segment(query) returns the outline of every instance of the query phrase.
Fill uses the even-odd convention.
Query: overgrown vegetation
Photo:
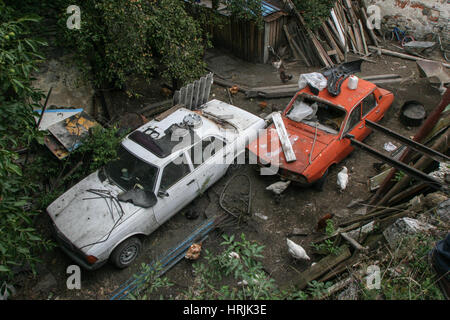
[[[131,300],[143,300],[150,299],[158,290],[171,287],[173,284],[168,277],[164,276],[160,276],[161,272],[164,268],[159,264],[152,267],[147,264],[143,263],[141,266],[141,274],[135,276],[135,284],[137,287],[136,292],[128,294],[127,298]],[[160,295],[159,297],[161,301],[164,296]]]
[[[81,29],[66,29],[66,21],[69,16],[62,7],[60,27],[64,32],[65,42],[71,46],[76,52],[81,66],[85,60],[89,62],[86,72],[94,75],[94,84],[101,88],[105,86],[122,88],[130,75],[139,76],[148,81],[153,77],[160,77],[174,82],[175,86],[197,78],[204,72],[202,35],[199,23],[186,13],[183,1],[171,0],[126,1],[122,0],[87,0],[80,3],[81,15]]]
[[[233,18],[246,21],[253,21],[257,25],[261,27],[263,22],[262,13],[262,0],[227,0],[223,1],[231,15]]]
[[[280,299],[301,300],[322,298],[332,283],[328,282],[324,283],[312,281],[304,291],[298,290],[293,286],[284,290],[280,290],[273,279],[266,273],[261,262],[264,246],[252,241],[247,240],[244,234],[241,234],[239,242],[234,236],[223,235],[224,240],[221,244],[225,249],[216,255],[204,248],[201,260],[192,264],[194,277],[193,283],[175,299],[202,300],[251,300]],[[173,285],[167,277],[157,280],[158,267],[152,269],[143,265],[144,274],[148,274],[145,281],[129,299],[147,299],[158,295],[159,291]],[[139,274],[134,276],[141,280],[143,276]]]
[[[438,286],[436,276],[428,261],[428,253],[435,245],[439,239],[427,234],[419,234],[404,238],[397,249],[384,259],[380,263],[379,267],[382,272],[381,285],[380,289],[376,289],[368,290],[363,287],[362,294],[362,298],[370,300],[380,297],[387,300],[444,300],[443,295]]]
[[[43,211],[48,204],[63,192],[64,188],[112,158],[119,137],[115,138],[118,129],[101,130],[96,128],[91,136],[81,148],[66,160],[61,162],[57,160],[42,146],[44,134],[36,129],[34,109],[41,109],[39,101],[44,97],[43,93],[32,86],[32,73],[38,70],[38,64],[45,59],[39,51],[46,43],[37,39],[31,34],[31,30],[39,25],[40,19],[35,16],[23,16],[0,1],[0,104],[2,108],[0,116],[0,188],[0,279],[12,279],[14,266],[28,265],[33,269],[38,260],[39,252],[52,247],[51,241],[42,237],[33,224],[34,218]],[[80,161],[85,165],[68,177],[62,175],[66,168],[70,168]],[[30,155],[19,157],[19,152]],[[42,148],[42,152],[33,152]]]
[[[341,248],[336,245],[335,241],[334,241],[330,239],[327,239],[322,242],[318,244],[313,243],[311,244],[314,249],[320,254],[328,255],[329,254],[339,255],[341,252]],[[326,235],[330,237],[334,235],[335,231],[335,227],[333,222],[330,218],[326,222],[326,224],[325,231]]]
[[[104,128],[98,126],[91,129],[90,135],[84,140],[82,145],[74,151],[66,158],[62,160],[57,159],[44,147],[36,151],[33,161],[29,165],[25,173],[27,180],[34,181],[41,178],[40,183],[39,196],[35,197],[38,207],[44,210],[49,204],[70,187],[88,175],[116,158],[118,148],[121,140],[127,133],[121,131],[115,126]]]
[[[310,0],[306,1],[302,0],[293,0],[295,5],[302,15],[304,19],[307,26],[313,30],[315,30],[320,27],[323,21],[329,17],[330,11],[333,7],[337,0]]]
[[[0,278],[11,278],[13,266],[28,264],[33,265],[37,260],[35,253],[50,246],[49,242],[41,238],[32,225],[32,219],[39,213],[32,205],[32,195],[37,186],[24,178],[21,166],[18,163],[18,150],[27,148],[34,142],[42,143],[42,135],[37,131],[33,116],[33,109],[42,97],[42,93],[31,86],[31,73],[37,70],[37,65],[43,58],[39,53],[39,49],[46,44],[30,37],[30,28],[34,28],[39,21],[37,17],[24,17],[19,15],[0,1],[0,103],[1,107],[0,120],[0,232]]]

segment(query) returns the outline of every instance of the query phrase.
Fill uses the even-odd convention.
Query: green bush
[[[42,135],[37,131],[33,115],[33,107],[38,106],[37,101],[43,97],[42,93],[31,86],[32,72],[37,70],[37,65],[43,58],[38,51],[45,43],[32,38],[30,34],[30,29],[35,28],[40,19],[36,17],[22,17],[0,0],[0,137],[0,192],[0,279],[9,279],[13,276],[12,267],[25,264],[33,265],[38,261],[37,255],[40,250],[51,247],[50,242],[41,238],[37,231],[33,228],[32,219],[40,212],[33,205],[32,196],[37,186],[24,178],[21,166],[18,161],[19,156],[16,150],[30,147],[34,141],[42,144]]]
[[[302,15],[307,25],[310,29],[315,30],[321,26],[322,22],[330,16],[330,11],[333,7],[337,0],[293,0],[295,5]]]
[[[141,76],[148,81],[153,77],[160,76],[166,80],[181,84],[197,78],[204,73],[202,34],[199,23],[186,13],[183,1],[175,0],[150,0],[146,1],[106,0],[87,0],[80,3],[81,15],[81,28],[72,30],[66,29],[66,21],[69,15],[62,11],[60,22],[60,28],[64,31],[66,43],[76,50],[81,67],[84,61],[89,61],[89,68],[85,71],[94,75],[94,83],[97,87],[110,86],[122,88],[130,75]]]

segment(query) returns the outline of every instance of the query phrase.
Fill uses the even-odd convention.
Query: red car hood
[[[293,172],[302,173],[309,165],[309,159],[314,140],[315,132],[315,128],[305,124],[296,122],[284,117],[282,117],[297,160],[293,162],[287,163],[279,139],[277,132],[273,124],[267,128],[266,134],[261,135],[255,140],[248,145],[248,149],[253,153],[258,156],[258,161],[265,163],[270,163],[274,165],[278,165],[283,168]],[[328,133],[318,129],[315,143],[311,159],[312,162],[337,136]]]

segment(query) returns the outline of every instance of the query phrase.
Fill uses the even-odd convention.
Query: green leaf
[[[0,272],[10,272],[10,269],[7,267],[3,265],[0,265]]]

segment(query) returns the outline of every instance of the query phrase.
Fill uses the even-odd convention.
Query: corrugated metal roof
[[[278,7],[271,3],[267,1],[262,1],[261,7],[262,11],[262,16],[265,17],[270,15],[274,13],[282,11],[281,8]],[[198,1],[197,4],[205,6],[209,8],[211,8],[211,3],[208,1]],[[226,10],[226,7],[223,7],[219,9],[219,12],[222,11]],[[185,2],[189,2],[188,0],[184,0]]]
[[[263,17],[265,17],[276,12],[282,11],[281,10],[281,9],[265,1],[262,1],[262,13]]]

